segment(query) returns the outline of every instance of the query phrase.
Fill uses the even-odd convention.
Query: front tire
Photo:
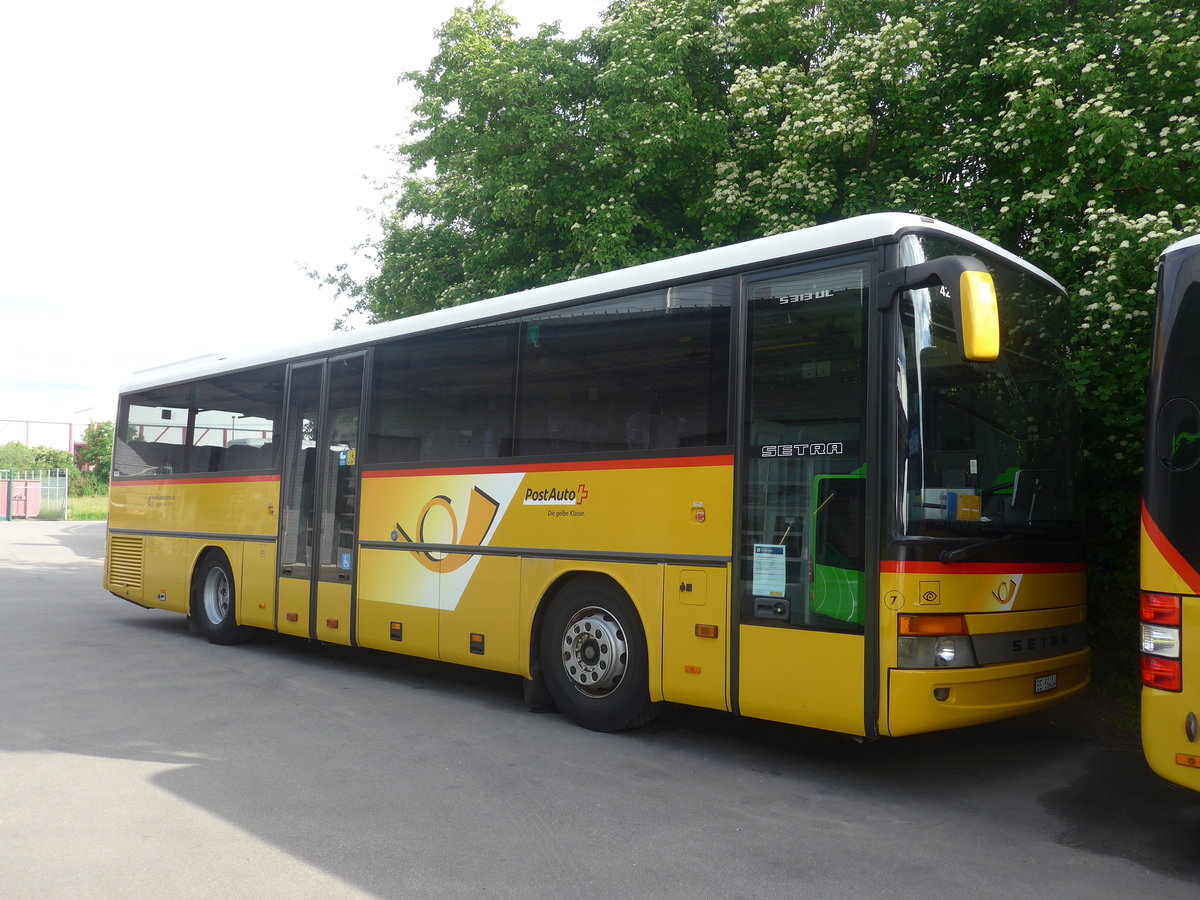
[[[629,598],[605,579],[584,576],[568,584],[554,598],[543,622],[540,652],[546,686],[557,707],[572,721],[591,730],[608,732],[640,727],[653,719],[657,712],[648,694],[648,659],[645,636],[637,612]]]
[[[231,567],[225,555],[218,551],[210,551],[202,560],[196,572],[193,584],[191,604],[191,614],[198,625],[198,629],[211,643],[223,645],[241,643],[251,639],[251,630],[236,623],[236,594]]]

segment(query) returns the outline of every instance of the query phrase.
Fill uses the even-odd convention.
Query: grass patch
[[[70,497],[68,501],[68,519],[76,521],[88,521],[103,520],[107,518],[108,510],[108,496],[88,496],[86,497]]]

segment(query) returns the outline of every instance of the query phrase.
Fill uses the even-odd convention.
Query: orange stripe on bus
[[[376,470],[363,472],[363,478],[464,475],[502,473],[540,473],[547,472],[655,469],[732,466],[734,458],[730,455],[619,460],[581,461],[525,464],[515,463],[499,465]]]
[[[219,484],[263,482],[277,482],[281,479],[279,475],[273,474],[269,475],[235,476],[211,478],[201,477],[144,479],[128,480],[122,479],[113,481],[113,486],[150,486],[200,484]]]
[[[879,571],[889,574],[907,574],[914,575],[937,574],[1005,575],[1014,574],[1076,574],[1085,572],[1085,566],[1081,563],[1034,563],[1022,562],[1000,563],[941,563],[926,561],[881,561]]]
[[[1142,525],[1151,542],[1174,572],[1185,582],[1194,593],[1200,593],[1200,575],[1171,543],[1154,521],[1143,500],[1141,507],[1141,515]]]

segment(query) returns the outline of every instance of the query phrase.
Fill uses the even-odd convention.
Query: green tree
[[[501,7],[476,0],[442,27],[438,54],[426,70],[406,76],[420,92],[412,138],[398,149],[400,173],[380,243],[365,249],[378,261],[378,274],[358,284],[343,273],[328,278],[375,321],[866,212],[903,208],[960,224],[1038,263],[1061,280],[1073,295],[1078,332],[1067,353],[1079,393],[1092,552],[1092,632],[1111,659],[1132,646],[1138,486],[1155,259],[1168,242],[1200,228],[1200,30],[1197,12],[1174,0],[832,0],[616,0],[598,27],[570,40],[550,26],[523,38]]]
[[[26,470],[34,468],[34,455],[32,449],[19,442],[14,441],[0,446],[0,470],[6,470],[13,471]]]
[[[373,320],[382,320],[702,248],[704,208],[711,197],[712,172],[727,140],[725,98],[730,71],[718,48],[717,5],[703,0],[624,0],[613,5],[605,26],[568,40],[550,25],[531,38],[516,35],[517,22],[500,7],[477,0],[451,17],[438,33],[439,51],[425,71],[404,75],[420,91],[411,139],[398,147],[397,158],[407,172],[393,193],[394,207],[383,220],[383,240],[366,250],[378,261],[378,273],[358,284],[343,273],[328,278]]]
[[[0,447],[0,470],[19,471],[29,471],[50,468],[74,469],[74,463],[70,452],[43,446],[27,446],[18,442],[10,442]]]
[[[33,459],[33,468],[40,469],[61,469],[74,470],[75,466],[74,459],[69,451],[56,449],[44,446],[31,447]]]
[[[78,449],[78,458],[93,483],[101,487],[107,485],[110,477],[114,430],[114,422],[93,422],[88,425],[84,433],[82,445]]]

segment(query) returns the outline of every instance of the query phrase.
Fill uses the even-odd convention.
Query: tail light
[[[1182,691],[1181,633],[1182,599],[1176,595],[1142,592],[1140,597],[1142,684],[1160,690],[1176,692]]]

